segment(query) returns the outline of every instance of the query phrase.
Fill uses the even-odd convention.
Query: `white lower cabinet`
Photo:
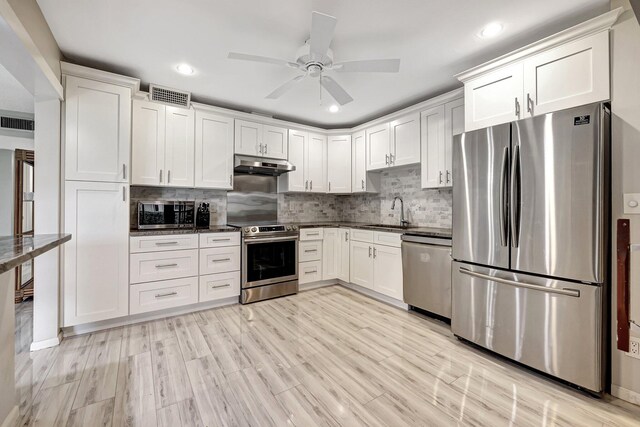
[[[337,246],[339,251],[337,265],[337,278],[345,282],[349,282],[350,278],[350,265],[349,261],[350,253],[350,229],[339,228],[338,231],[338,244]]]
[[[240,271],[233,271],[233,272],[205,275],[199,277],[199,299],[201,302],[206,301],[210,301],[233,297],[240,295]]]
[[[352,230],[350,258],[350,282],[398,300],[403,300],[403,286],[402,261],[400,243],[400,233],[372,232],[358,233],[359,230]],[[354,240],[362,237],[362,241]]]
[[[322,239],[317,241],[303,241],[299,243],[299,250],[298,259],[300,263],[311,261],[317,261],[323,259],[323,243]]]
[[[322,280],[322,260],[312,261],[301,263],[299,263],[299,284],[303,284],[315,282]]]
[[[373,248],[371,243],[351,240],[350,249],[350,282],[366,288],[373,289],[373,261],[372,252]]]
[[[200,275],[210,274],[221,273],[233,271],[238,271],[240,268],[240,246],[230,247],[210,248],[200,249]]]
[[[115,318],[127,315],[129,311],[128,292],[128,244],[129,208],[128,185],[113,183],[73,181],[65,181],[65,232],[72,234],[73,238],[63,247],[64,261],[63,323],[65,327]]]
[[[402,265],[401,248],[379,245],[374,245],[373,250],[373,270],[374,284],[373,289],[377,292],[398,300],[403,300],[403,284]]]
[[[130,286],[130,314],[136,314],[198,303],[198,277],[192,277],[138,284]]]
[[[198,275],[198,249],[183,250],[160,252],[136,253],[130,255],[130,283],[135,284],[139,283],[196,276]]]
[[[318,228],[309,228],[300,230],[300,240],[298,248],[298,278],[299,284],[304,284],[319,281],[323,279],[323,239],[328,229]]]
[[[349,230],[342,228],[329,228],[324,230],[323,249],[323,272],[322,276],[323,280],[338,279],[349,283]]]

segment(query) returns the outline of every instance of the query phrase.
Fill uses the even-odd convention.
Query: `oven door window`
[[[258,243],[247,244],[247,281],[248,283],[274,279],[282,277],[292,276],[296,274],[296,265],[297,261],[296,252],[296,243],[295,240],[285,241]]]

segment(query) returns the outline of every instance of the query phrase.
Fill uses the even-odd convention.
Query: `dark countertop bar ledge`
[[[40,255],[72,239],[72,234],[37,234],[33,236],[16,237],[10,236],[0,237],[0,274],[7,272],[23,263]]]
[[[212,225],[208,228],[193,228],[171,229],[130,229],[130,236],[144,236],[163,235],[186,234],[216,233],[227,232],[239,232],[240,228],[222,225]]]

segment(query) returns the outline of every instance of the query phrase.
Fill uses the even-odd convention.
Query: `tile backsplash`
[[[405,209],[405,218],[415,226],[450,228],[452,211],[452,189],[435,189],[425,190],[421,189],[420,165],[415,165],[381,172],[380,192],[375,194],[334,195],[330,194],[292,193],[278,195],[278,220],[284,222],[342,221],[393,224],[400,224],[400,205],[395,210],[391,210],[392,199],[396,196],[403,197]],[[227,199],[226,192],[221,190],[210,190],[131,186],[131,224],[136,225],[135,211],[138,200],[195,200],[197,204],[201,202],[210,203],[211,225],[224,225],[227,220]]]

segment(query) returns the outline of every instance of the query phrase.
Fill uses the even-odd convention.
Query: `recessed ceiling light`
[[[176,67],[176,68],[178,72],[184,75],[192,75],[194,72],[193,68],[187,64],[181,64]]]
[[[334,104],[329,107],[329,111],[332,113],[336,113],[340,110],[339,109],[338,105]]]
[[[496,36],[501,33],[503,29],[503,25],[497,22],[493,22],[488,24],[480,31],[479,36],[483,38],[491,38]]]

